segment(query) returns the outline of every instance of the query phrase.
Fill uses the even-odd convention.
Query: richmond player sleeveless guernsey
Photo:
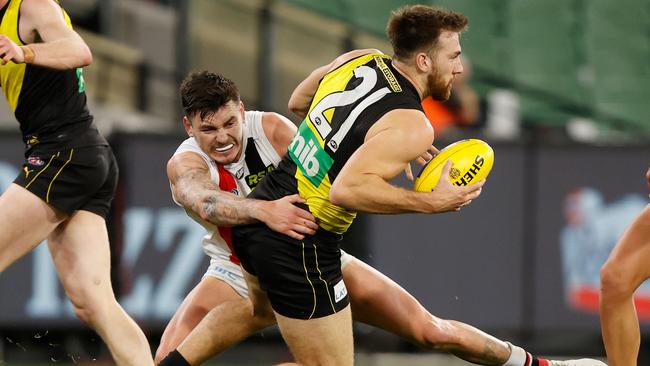
[[[391,58],[382,54],[366,54],[349,61],[324,76],[314,97],[307,116],[299,127],[298,132],[289,146],[288,153],[275,171],[256,188],[251,197],[273,200],[297,192],[306,200],[310,210],[324,229],[337,234],[345,233],[357,213],[329,202],[329,191],[339,172],[350,157],[363,142],[370,127],[386,113],[396,109],[413,109],[422,110],[418,93],[412,84],[393,68]],[[398,146],[386,146],[387,149],[401,148]]]
[[[29,64],[8,63],[0,66],[0,85],[8,103],[20,125],[23,138],[28,150],[38,145],[44,149],[51,147],[58,149],[83,146],[106,145],[107,143],[92,124],[92,117],[87,108],[84,82],[81,69],[57,70]],[[0,11],[0,33],[8,37],[18,45],[26,45],[19,36],[20,6],[23,0],[10,0]],[[71,27],[70,19],[63,9],[61,10],[67,24]]]

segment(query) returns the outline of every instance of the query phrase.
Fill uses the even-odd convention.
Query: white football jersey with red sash
[[[200,148],[192,136],[181,143],[174,155],[189,152],[195,153],[202,157],[208,166],[212,182],[218,184],[221,190],[244,196],[248,195],[265,174],[273,170],[279,163],[281,159],[264,133],[262,122],[263,112],[255,111],[246,111],[243,126],[243,134],[242,149],[243,153],[238,161],[224,166],[217,164],[204,152]],[[200,218],[192,212],[188,211],[188,215],[208,231],[203,240],[203,251],[212,259],[228,260],[239,266],[239,261],[232,249],[230,227],[219,227]]]

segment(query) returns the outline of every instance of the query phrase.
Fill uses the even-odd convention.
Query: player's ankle
[[[174,351],[168,354],[159,364],[159,366],[191,366],[191,364],[176,350],[174,350]]]
[[[549,366],[549,362],[545,359],[532,356],[531,354],[527,352],[522,348],[514,345],[506,341],[511,351],[509,359],[502,366]]]

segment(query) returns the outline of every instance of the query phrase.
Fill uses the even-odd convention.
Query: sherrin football
[[[444,148],[431,160],[424,166],[414,181],[414,190],[422,192],[429,192],[435,187],[439,180],[444,166],[447,160],[451,160],[452,164],[449,174],[449,178],[452,183],[458,186],[463,186],[476,183],[487,177],[492,168],[494,161],[494,153],[492,148],[488,144],[481,140],[477,139],[466,139],[454,143]]]

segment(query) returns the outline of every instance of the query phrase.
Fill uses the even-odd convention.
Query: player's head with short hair
[[[416,52],[434,49],[438,42],[439,37],[442,31],[449,31],[457,33],[462,33],[468,27],[468,19],[462,13],[450,11],[442,8],[426,6],[427,5],[406,5],[392,12],[387,24],[386,32],[393,48],[394,56],[401,59],[407,59]]]
[[[233,81],[220,74],[205,70],[190,73],[182,82],[180,88],[181,101],[184,112],[186,116],[192,116],[197,113],[203,119],[207,117],[232,100],[235,104],[240,102],[240,96],[238,88]]]
[[[451,94],[452,84],[455,77],[464,71],[460,59],[461,50],[460,43],[460,34],[467,28],[468,20],[463,14],[438,8],[422,5],[406,5],[393,12],[387,24],[386,33],[392,45],[394,54],[393,58],[398,63],[402,63],[411,77],[418,80],[417,84],[421,86],[419,90],[422,98],[430,96],[437,100],[447,100]]]

